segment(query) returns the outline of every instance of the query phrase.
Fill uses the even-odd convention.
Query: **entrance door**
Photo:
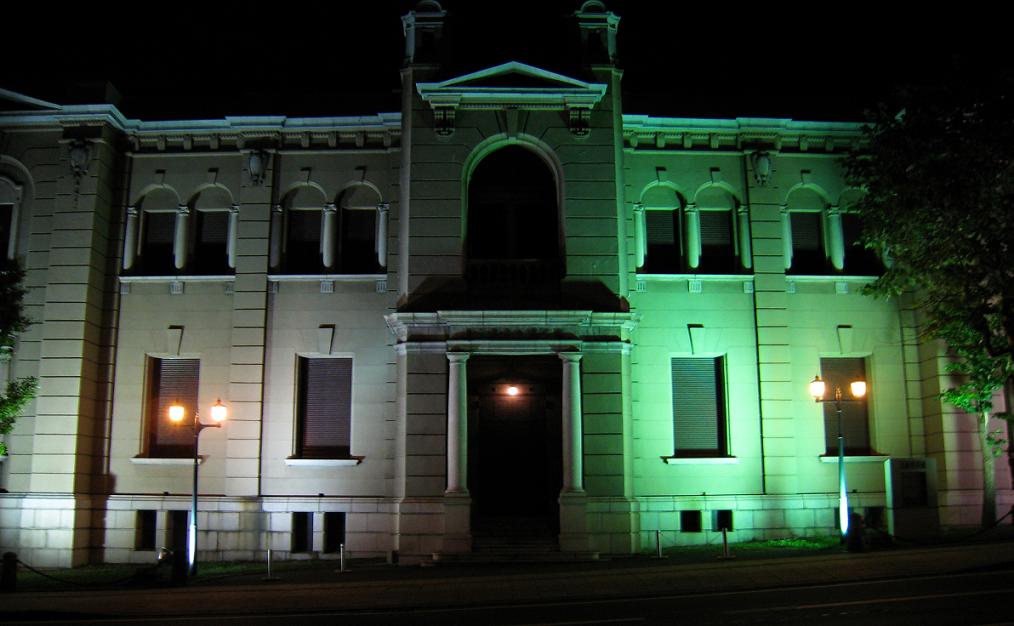
[[[474,357],[469,362],[470,379],[469,432],[469,488],[473,503],[473,530],[480,533],[518,535],[554,535],[558,533],[558,498],[562,482],[560,387],[560,364],[557,358],[529,357],[524,358]]]

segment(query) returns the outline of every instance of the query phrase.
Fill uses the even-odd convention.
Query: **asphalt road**
[[[917,624],[924,626],[939,624],[1014,624],[1014,569],[1001,570],[849,583],[776,588],[761,590],[595,600],[513,603],[509,601],[494,604],[416,609],[300,612],[285,606],[290,605],[286,589],[265,589],[262,593],[277,594],[277,611],[249,614],[241,608],[207,618],[192,615],[116,618],[113,613],[69,614],[52,611],[6,616],[29,621],[8,623],[117,624],[213,624],[254,626],[258,624],[417,624],[479,624],[491,626],[609,624]]]

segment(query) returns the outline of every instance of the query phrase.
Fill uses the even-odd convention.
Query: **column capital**
[[[686,212],[698,212],[699,210],[696,204],[697,203],[687,203],[684,208],[685,213]]]
[[[275,204],[272,208],[272,213],[278,214],[282,214],[284,212],[284,208],[282,204],[278,203],[279,204]]]
[[[449,352],[445,354],[451,363],[462,363],[466,362],[471,355],[471,353],[467,352]]]
[[[326,203],[323,208],[322,210],[325,212],[336,212],[337,210],[335,203]]]
[[[376,205],[377,211],[381,213],[386,213],[390,208],[390,202],[381,202]]]
[[[635,202],[634,204],[633,202],[633,210],[636,212],[643,212],[644,210],[644,206],[643,204],[639,202]]]
[[[185,215],[191,213],[190,207],[186,204],[182,203],[178,205],[176,210],[178,214],[182,214]]]
[[[129,216],[136,216],[138,215],[138,211],[137,207],[133,205],[130,205],[126,207],[126,215]]]
[[[238,213],[240,210],[240,204],[236,203],[233,203],[230,207],[229,212],[232,213]]]
[[[557,354],[560,359],[566,363],[576,363],[580,361],[584,353],[578,352],[561,352]]]

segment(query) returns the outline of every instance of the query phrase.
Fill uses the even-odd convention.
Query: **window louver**
[[[168,408],[178,401],[185,409],[185,422],[192,419],[198,408],[199,359],[153,359],[151,366],[151,399],[148,418],[149,426],[149,455],[157,457],[185,457],[193,455],[193,432],[187,423],[175,424],[168,419]]]
[[[867,399],[852,401],[849,384],[856,380],[866,380],[865,358],[822,358],[820,362],[821,366],[821,376],[826,385],[826,398],[832,398],[836,387],[841,387],[843,399],[849,400],[841,403],[842,411],[842,427],[845,438],[846,451],[851,454],[864,454],[870,452]],[[828,402],[823,404],[824,412],[826,454],[838,454],[838,426],[835,402]]]
[[[306,358],[300,357],[300,404],[299,408],[300,426],[300,456],[307,458],[340,458],[350,456],[351,397],[352,385],[352,358]]]
[[[672,375],[672,393],[675,447],[676,454],[709,452],[718,455],[725,454],[724,433],[724,399],[722,391],[722,358],[680,358],[671,359]]]

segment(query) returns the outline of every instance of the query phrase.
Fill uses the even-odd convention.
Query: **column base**
[[[561,493],[559,500],[560,512],[560,524],[559,547],[562,552],[590,552],[590,536],[587,529],[587,497],[584,491],[573,491]]]
[[[444,516],[444,530],[441,553],[468,553],[472,551],[472,536],[470,531],[471,499],[467,491],[460,492],[446,492],[443,500]]]

